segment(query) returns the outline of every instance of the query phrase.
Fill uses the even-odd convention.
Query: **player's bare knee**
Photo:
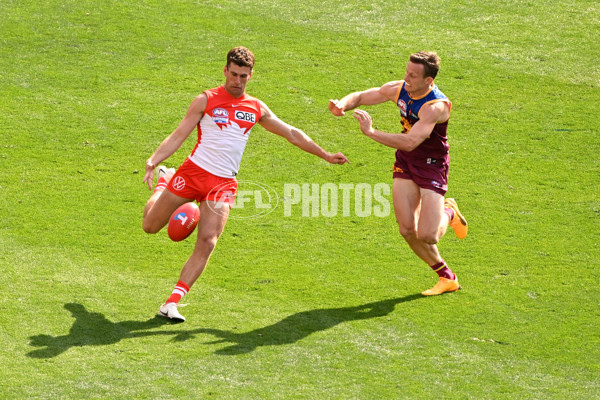
[[[152,226],[152,225],[145,222],[144,222],[142,227],[145,232],[149,234],[153,234],[158,232],[159,231]]]
[[[404,225],[399,224],[399,233],[406,239],[414,238],[418,235],[414,227],[402,226]]]
[[[419,240],[423,241],[428,244],[434,245],[438,243],[440,238],[438,232],[431,232],[423,233],[419,232],[418,237]]]
[[[212,251],[215,247],[217,243],[218,239],[218,235],[202,235],[198,237],[196,248],[200,247],[204,248],[203,249]]]
[[[148,218],[144,218],[143,221],[142,227],[145,232],[150,234],[154,234],[159,232],[162,228],[163,226]]]

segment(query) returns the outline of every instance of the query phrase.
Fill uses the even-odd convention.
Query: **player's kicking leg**
[[[183,198],[172,193],[166,189],[170,180],[175,173],[175,169],[159,166],[157,169],[157,183],[152,194],[145,207],[143,221],[143,229],[148,233],[157,233],[167,224],[170,217],[177,208],[190,200]],[[158,314],[178,322],[182,322],[186,319],[177,311],[177,304],[163,304],[160,308]],[[185,288],[176,287],[177,290],[185,290]]]
[[[146,233],[157,233],[167,224],[170,217],[175,210],[184,203],[191,201],[191,199],[187,199],[176,195],[166,189],[170,180],[175,173],[173,168],[168,169],[163,166],[158,166],[157,183],[151,196],[145,206],[143,220],[143,228]]]

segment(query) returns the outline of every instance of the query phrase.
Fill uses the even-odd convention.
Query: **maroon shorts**
[[[225,178],[217,176],[199,167],[188,158],[178,169],[168,184],[168,190],[180,197],[188,199],[194,199],[198,202],[208,200],[228,203],[230,207],[233,205],[237,191],[238,183],[235,178]]]
[[[393,168],[393,178],[408,179],[414,181],[419,187],[431,190],[444,196],[448,189],[448,178],[449,164],[445,160],[437,159],[428,159],[423,162],[417,163],[411,161],[407,161],[398,151],[396,154],[396,161]]]

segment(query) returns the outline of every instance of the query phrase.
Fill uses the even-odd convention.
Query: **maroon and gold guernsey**
[[[397,150],[397,156],[402,156],[405,160],[419,164],[423,163],[428,164],[448,164],[449,160],[448,144],[447,132],[448,120],[435,125],[430,136],[426,139],[416,148],[411,152]],[[414,124],[419,121],[419,114],[423,105],[435,102],[446,102],[451,110],[452,104],[450,101],[438,88],[434,83],[428,93],[423,96],[416,98],[411,98],[405,88],[405,83],[403,81],[396,98],[396,103],[400,111],[403,128],[402,133],[408,133]]]

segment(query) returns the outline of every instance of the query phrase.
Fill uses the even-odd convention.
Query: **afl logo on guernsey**
[[[212,112],[212,118],[215,123],[219,124],[228,124],[229,122],[229,113],[226,109],[220,108],[215,108]]]
[[[397,104],[399,108],[402,115],[405,116],[407,115],[407,105],[404,101],[404,100],[399,99]]]
[[[254,123],[256,122],[256,118],[255,114],[249,112],[241,111],[236,111],[235,114],[235,119],[238,120]]]

